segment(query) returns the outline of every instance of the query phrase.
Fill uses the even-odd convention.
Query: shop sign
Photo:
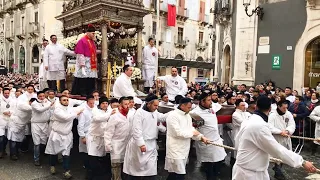
[[[280,70],[281,68],[281,63],[282,59],[280,55],[273,55],[272,58],[272,70]]]
[[[311,77],[317,77],[315,78],[320,77],[320,73],[309,72],[308,76],[309,74],[309,77],[313,78]]]

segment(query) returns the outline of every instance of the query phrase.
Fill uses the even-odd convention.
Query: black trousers
[[[185,174],[170,173],[169,174],[169,175],[166,180],[185,180]]]
[[[156,180],[156,176],[135,176],[127,175],[126,173],[125,178],[126,176],[125,180]]]
[[[205,169],[206,177],[207,180],[217,180],[217,178],[219,174],[223,161],[219,161],[221,162],[204,162],[202,163]]]
[[[88,95],[92,94],[93,91],[95,91],[95,84],[96,78],[77,78],[75,77],[73,82],[71,94],[74,95],[88,96]]]
[[[57,86],[57,81],[55,80],[47,80],[47,82],[49,89],[54,89],[52,90],[60,92],[65,89],[65,79],[61,80],[60,81],[60,88],[58,91]]]
[[[90,180],[111,180],[112,176],[111,171],[111,163],[110,154],[107,154],[107,155],[103,157],[91,156],[90,155],[88,156],[90,169],[91,170],[87,171],[87,178]]]
[[[29,150],[29,146],[32,139],[32,135],[26,135],[23,141],[24,142],[22,142],[20,147],[21,151],[26,152]]]

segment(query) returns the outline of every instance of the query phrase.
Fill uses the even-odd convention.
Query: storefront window
[[[319,37],[314,40],[310,42],[306,49],[305,56],[305,71],[304,82],[304,86],[307,87],[315,88],[320,81],[320,37]]]

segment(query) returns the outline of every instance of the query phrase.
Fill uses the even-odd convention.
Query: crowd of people
[[[29,150],[29,144],[33,142],[33,154],[35,167],[41,165],[40,153],[49,154],[51,174],[55,174],[58,160],[63,161],[64,177],[68,179],[72,177],[70,170],[70,152],[72,147],[78,146],[86,173],[87,179],[107,179],[112,176],[112,180],[129,179],[155,179],[157,172],[157,140],[159,131],[166,132],[166,151],[165,168],[169,173],[168,180],[177,180],[184,179],[192,139],[196,141],[195,146],[198,161],[202,163],[208,180],[216,179],[227,155],[224,148],[207,144],[212,142],[218,144],[225,144],[236,147],[237,151],[232,153],[230,164],[233,168],[233,179],[268,179],[269,156],[280,158],[285,163],[293,167],[303,166],[308,172],[315,172],[316,168],[310,162],[306,161],[299,155],[293,152],[290,135],[295,134],[300,135],[307,122],[314,126],[314,130],[308,134],[318,139],[320,130],[313,122],[319,123],[320,117],[319,95],[313,89],[306,89],[304,95],[300,96],[288,87],[283,90],[275,87],[273,81],[263,84],[248,88],[245,84],[235,87],[226,84],[212,83],[202,86],[198,84],[186,83],[178,74],[176,68],[172,68],[171,74],[158,78],[155,84],[164,84],[159,97],[151,92],[143,101],[139,99],[127,77],[132,76],[132,68],[126,64],[123,69],[123,77],[116,80],[113,91],[115,98],[109,99],[97,91],[88,95],[85,100],[70,99],[70,92],[65,88],[58,97],[55,90],[46,88],[41,90],[35,89],[37,75],[29,75],[9,74],[10,78],[3,76],[0,106],[0,158],[4,158],[7,153],[6,149],[8,143],[10,159],[15,161],[19,159],[20,154]],[[223,111],[224,105],[234,106],[235,110],[232,116],[232,122],[225,124],[218,124],[217,112]],[[199,127],[193,127],[192,119],[189,112],[199,115],[205,123]],[[275,164],[274,169],[276,179],[285,179],[280,165]],[[164,114],[157,110],[159,106],[172,107],[172,111]],[[76,132],[71,132],[75,119],[78,123]],[[74,133],[79,137],[79,142],[74,140]]]

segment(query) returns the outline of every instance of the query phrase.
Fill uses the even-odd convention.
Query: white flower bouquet
[[[74,50],[75,47],[77,43],[81,38],[85,36],[85,33],[81,33],[81,34],[68,37],[59,41],[60,44],[69,49]],[[95,38],[97,45],[100,45],[102,40],[102,36],[101,32],[97,31],[95,33],[96,38],[95,36]]]

